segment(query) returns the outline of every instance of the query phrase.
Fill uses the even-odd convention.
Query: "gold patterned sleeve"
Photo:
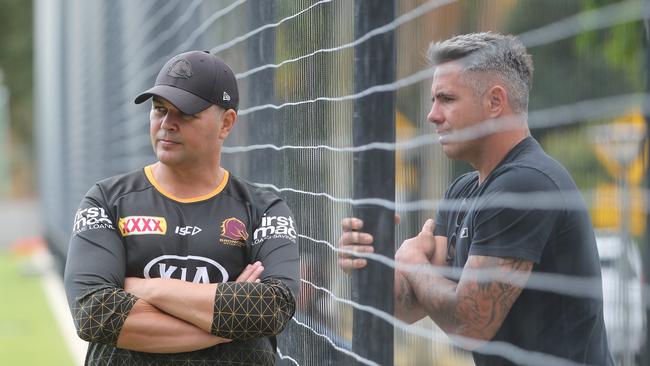
[[[214,307],[214,312],[211,333],[217,336],[230,339],[245,339],[276,335],[282,331],[295,312],[295,300],[290,290],[283,282],[269,279],[260,283],[250,282],[228,282],[219,284],[216,291]]]
[[[138,298],[121,289],[113,287],[95,289],[95,290],[79,297],[72,306],[72,313],[73,317],[79,337],[85,341],[115,345],[120,332],[125,321]]]
[[[83,199],[75,215],[65,267],[64,284],[68,302],[79,336],[86,341],[115,345],[119,334],[126,318],[137,300],[137,298],[123,290],[126,256],[125,250],[103,195],[99,187],[95,184]]]

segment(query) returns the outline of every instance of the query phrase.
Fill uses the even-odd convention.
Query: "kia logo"
[[[210,272],[217,268],[221,275],[221,282],[227,282],[229,278],[228,273],[224,267],[212,259],[198,256],[191,256],[164,255],[153,259],[144,268],[143,274],[146,279],[159,277],[162,278],[171,278],[198,283],[212,283],[210,276]]]

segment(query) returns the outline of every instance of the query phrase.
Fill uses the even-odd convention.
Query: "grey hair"
[[[529,94],[532,84],[534,68],[532,58],[521,41],[511,35],[505,35],[489,32],[459,35],[443,41],[431,43],[428,52],[429,61],[435,66],[450,61],[459,61],[465,71],[484,74],[498,78],[507,91],[511,107],[518,113],[527,113]],[[485,78],[465,77],[475,93],[479,95],[484,93],[490,85]]]

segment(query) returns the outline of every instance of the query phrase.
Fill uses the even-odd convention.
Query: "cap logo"
[[[172,77],[179,78],[188,79],[192,77],[193,73],[192,74],[191,64],[187,60],[183,59],[179,59],[172,64],[168,69],[167,74]]]
[[[224,90],[223,95],[223,101],[230,101],[231,99],[230,95],[226,92]]]

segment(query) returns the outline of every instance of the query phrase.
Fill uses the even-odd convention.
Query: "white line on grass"
[[[88,343],[78,337],[74,326],[72,317],[68,306],[62,281],[60,276],[53,268],[51,255],[45,249],[39,253],[34,255],[35,262],[42,266],[43,271],[41,283],[45,292],[51,311],[56,321],[73,360],[77,366],[83,366]]]

